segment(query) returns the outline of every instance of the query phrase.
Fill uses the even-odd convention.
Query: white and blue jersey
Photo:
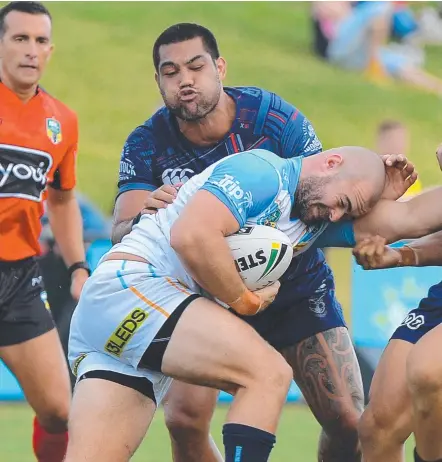
[[[256,148],[269,150],[282,158],[290,158],[315,154],[322,151],[322,146],[309,120],[296,108],[275,94],[256,87],[224,87],[225,92],[236,102],[236,116],[230,130],[222,140],[210,147],[197,146],[188,141],[179,131],[176,120],[164,106],[142,125],[136,128],[128,137],[121,154],[118,194],[133,190],[143,190],[152,191],[166,184],[184,183],[195,175],[201,173],[207,168],[227,156]],[[306,254],[288,271],[301,273],[313,267],[323,267],[324,255],[319,249]]]
[[[187,274],[178,257],[170,245],[170,234],[172,226],[191,197],[200,190],[208,191],[220,200],[231,212],[237,221],[239,228],[256,224],[263,224],[275,227],[283,232],[290,238],[294,251],[294,255],[298,256],[313,246],[354,246],[353,228],[351,222],[329,226],[327,222],[314,226],[308,226],[298,219],[290,217],[294,204],[303,158],[283,159],[266,150],[255,149],[224,158],[208,168],[202,173],[193,177],[179,190],[176,200],[166,208],[160,210],[154,215],[144,215],[140,221],[133,229],[130,234],[124,237],[121,243],[114,246],[111,252],[126,252],[143,257],[162,272],[173,276],[192,289],[197,290],[196,285]]]
[[[156,112],[153,116],[129,135],[121,154],[118,194],[133,190],[143,190],[152,191],[166,184],[184,183],[217,162],[233,154],[253,149],[266,149],[285,159],[312,155],[322,151],[322,146],[310,122],[299,110],[277,95],[257,87],[225,87],[226,92],[236,103],[236,115],[230,130],[223,139],[209,147],[195,146],[180,133],[175,119],[165,107]],[[311,248],[294,258],[290,267],[281,279],[282,285],[277,298],[272,306],[261,314],[247,319],[270,343],[277,347],[287,346],[330,328],[345,326],[340,306],[335,297],[333,276],[320,249]],[[299,240],[298,247],[310,242],[310,234],[315,234],[315,229],[308,228]],[[280,212],[275,209],[275,215],[269,214],[262,224],[272,224]],[[317,247],[322,245],[318,240]]]

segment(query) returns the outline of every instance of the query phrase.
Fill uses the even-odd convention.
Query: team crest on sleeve
[[[48,137],[51,141],[55,145],[60,143],[62,141],[62,137],[61,126],[60,122],[54,118],[47,118],[46,121],[46,132]]]

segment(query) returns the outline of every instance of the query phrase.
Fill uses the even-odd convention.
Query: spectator
[[[354,4],[350,2],[321,2],[313,2],[312,15],[314,30],[314,47],[317,54],[332,63],[346,69],[365,71],[368,77],[374,81],[383,82],[392,77],[430,92],[442,95],[442,80],[428,73],[421,69],[415,59],[388,47],[388,42],[392,29],[392,16],[395,12],[393,2],[358,2]]]

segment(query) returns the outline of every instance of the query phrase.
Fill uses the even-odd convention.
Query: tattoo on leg
[[[357,434],[356,423],[363,410],[364,405],[362,380],[359,367],[347,328],[334,328],[309,338],[283,351],[282,354],[292,367],[295,379],[313,413],[323,428],[320,439],[318,453],[318,460],[325,462],[359,462],[361,458]]]
[[[294,378],[315,414],[320,420],[334,417],[340,402],[350,396],[357,410],[363,412],[363,390],[359,367],[347,328],[334,328],[304,340],[293,346],[285,349],[282,353],[294,371]]]

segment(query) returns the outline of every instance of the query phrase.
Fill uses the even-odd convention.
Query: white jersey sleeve
[[[206,181],[200,189],[207,190],[220,200],[232,213],[238,222],[240,227],[243,227],[249,218],[257,217],[270,206],[280,192],[281,180],[275,162],[285,162],[268,151],[256,150],[229,157],[221,163],[217,164]]]

